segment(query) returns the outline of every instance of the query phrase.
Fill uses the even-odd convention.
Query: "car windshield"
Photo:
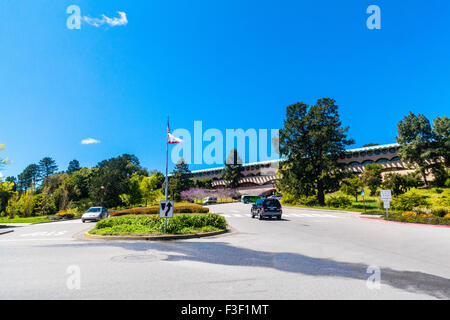
[[[90,208],[87,212],[91,213],[94,212],[100,212],[101,210],[101,208]]]
[[[271,207],[279,207],[281,206],[279,201],[276,199],[269,199],[264,201],[264,206]]]

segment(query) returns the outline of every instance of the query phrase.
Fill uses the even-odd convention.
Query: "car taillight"
[[[282,210],[282,206],[280,205],[279,209]]]
[[[264,210],[264,206],[261,206],[261,210]]]

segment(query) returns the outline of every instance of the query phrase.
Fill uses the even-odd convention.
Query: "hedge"
[[[159,214],[159,206],[153,206],[149,207],[140,207],[134,208],[115,211],[111,212],[110,215],[111,217],[115,217],[127,215],[148,215]],[[198,204],[186,203],[174,203],[174,213],[209,213],[209,208],[204,207]]]
[[[89,232],[93,234],[108,235],[152,234],[161,234],[164,230],[164,221],[165,220],[156,215],[151,216],[129,216],[110,218],[99,221],[94,229]],[[167,233],[172,234],[176,234],[195,233],[205,231],[216,231],[226,229],[227,225],[226,220],[221,216],[216,214],[194,215],[177,215],[167,221]]]

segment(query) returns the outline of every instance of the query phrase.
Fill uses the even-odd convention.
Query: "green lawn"
[[[0,224],[17,223],[37,223],[51,221],[48,217],[44,216],[39,216],[37,217],[28,217],[26,218],[16,217],[12,219],[7,217],[0,217]]]

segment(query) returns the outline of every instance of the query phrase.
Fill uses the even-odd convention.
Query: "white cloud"
[[[127,25],[128,22],[127,17],[125,12],[118,11],[119,17],[110,18],[103,14],[101,19],[99,18],[92,18],[85,16],[83,18],[84,21],[90,25],[97,27],[98,27],[106,23],[107,24],[112,27],[118,26],[122,26]]]
[[[0,174],[0,179],[3,178],[3,175],[1,171]]]
[[[83,139],[81,142],[81,144],[86,145],[92,144],[96,144],[100,143],[100,141],[92,138],[86,138],[88,139]]]

